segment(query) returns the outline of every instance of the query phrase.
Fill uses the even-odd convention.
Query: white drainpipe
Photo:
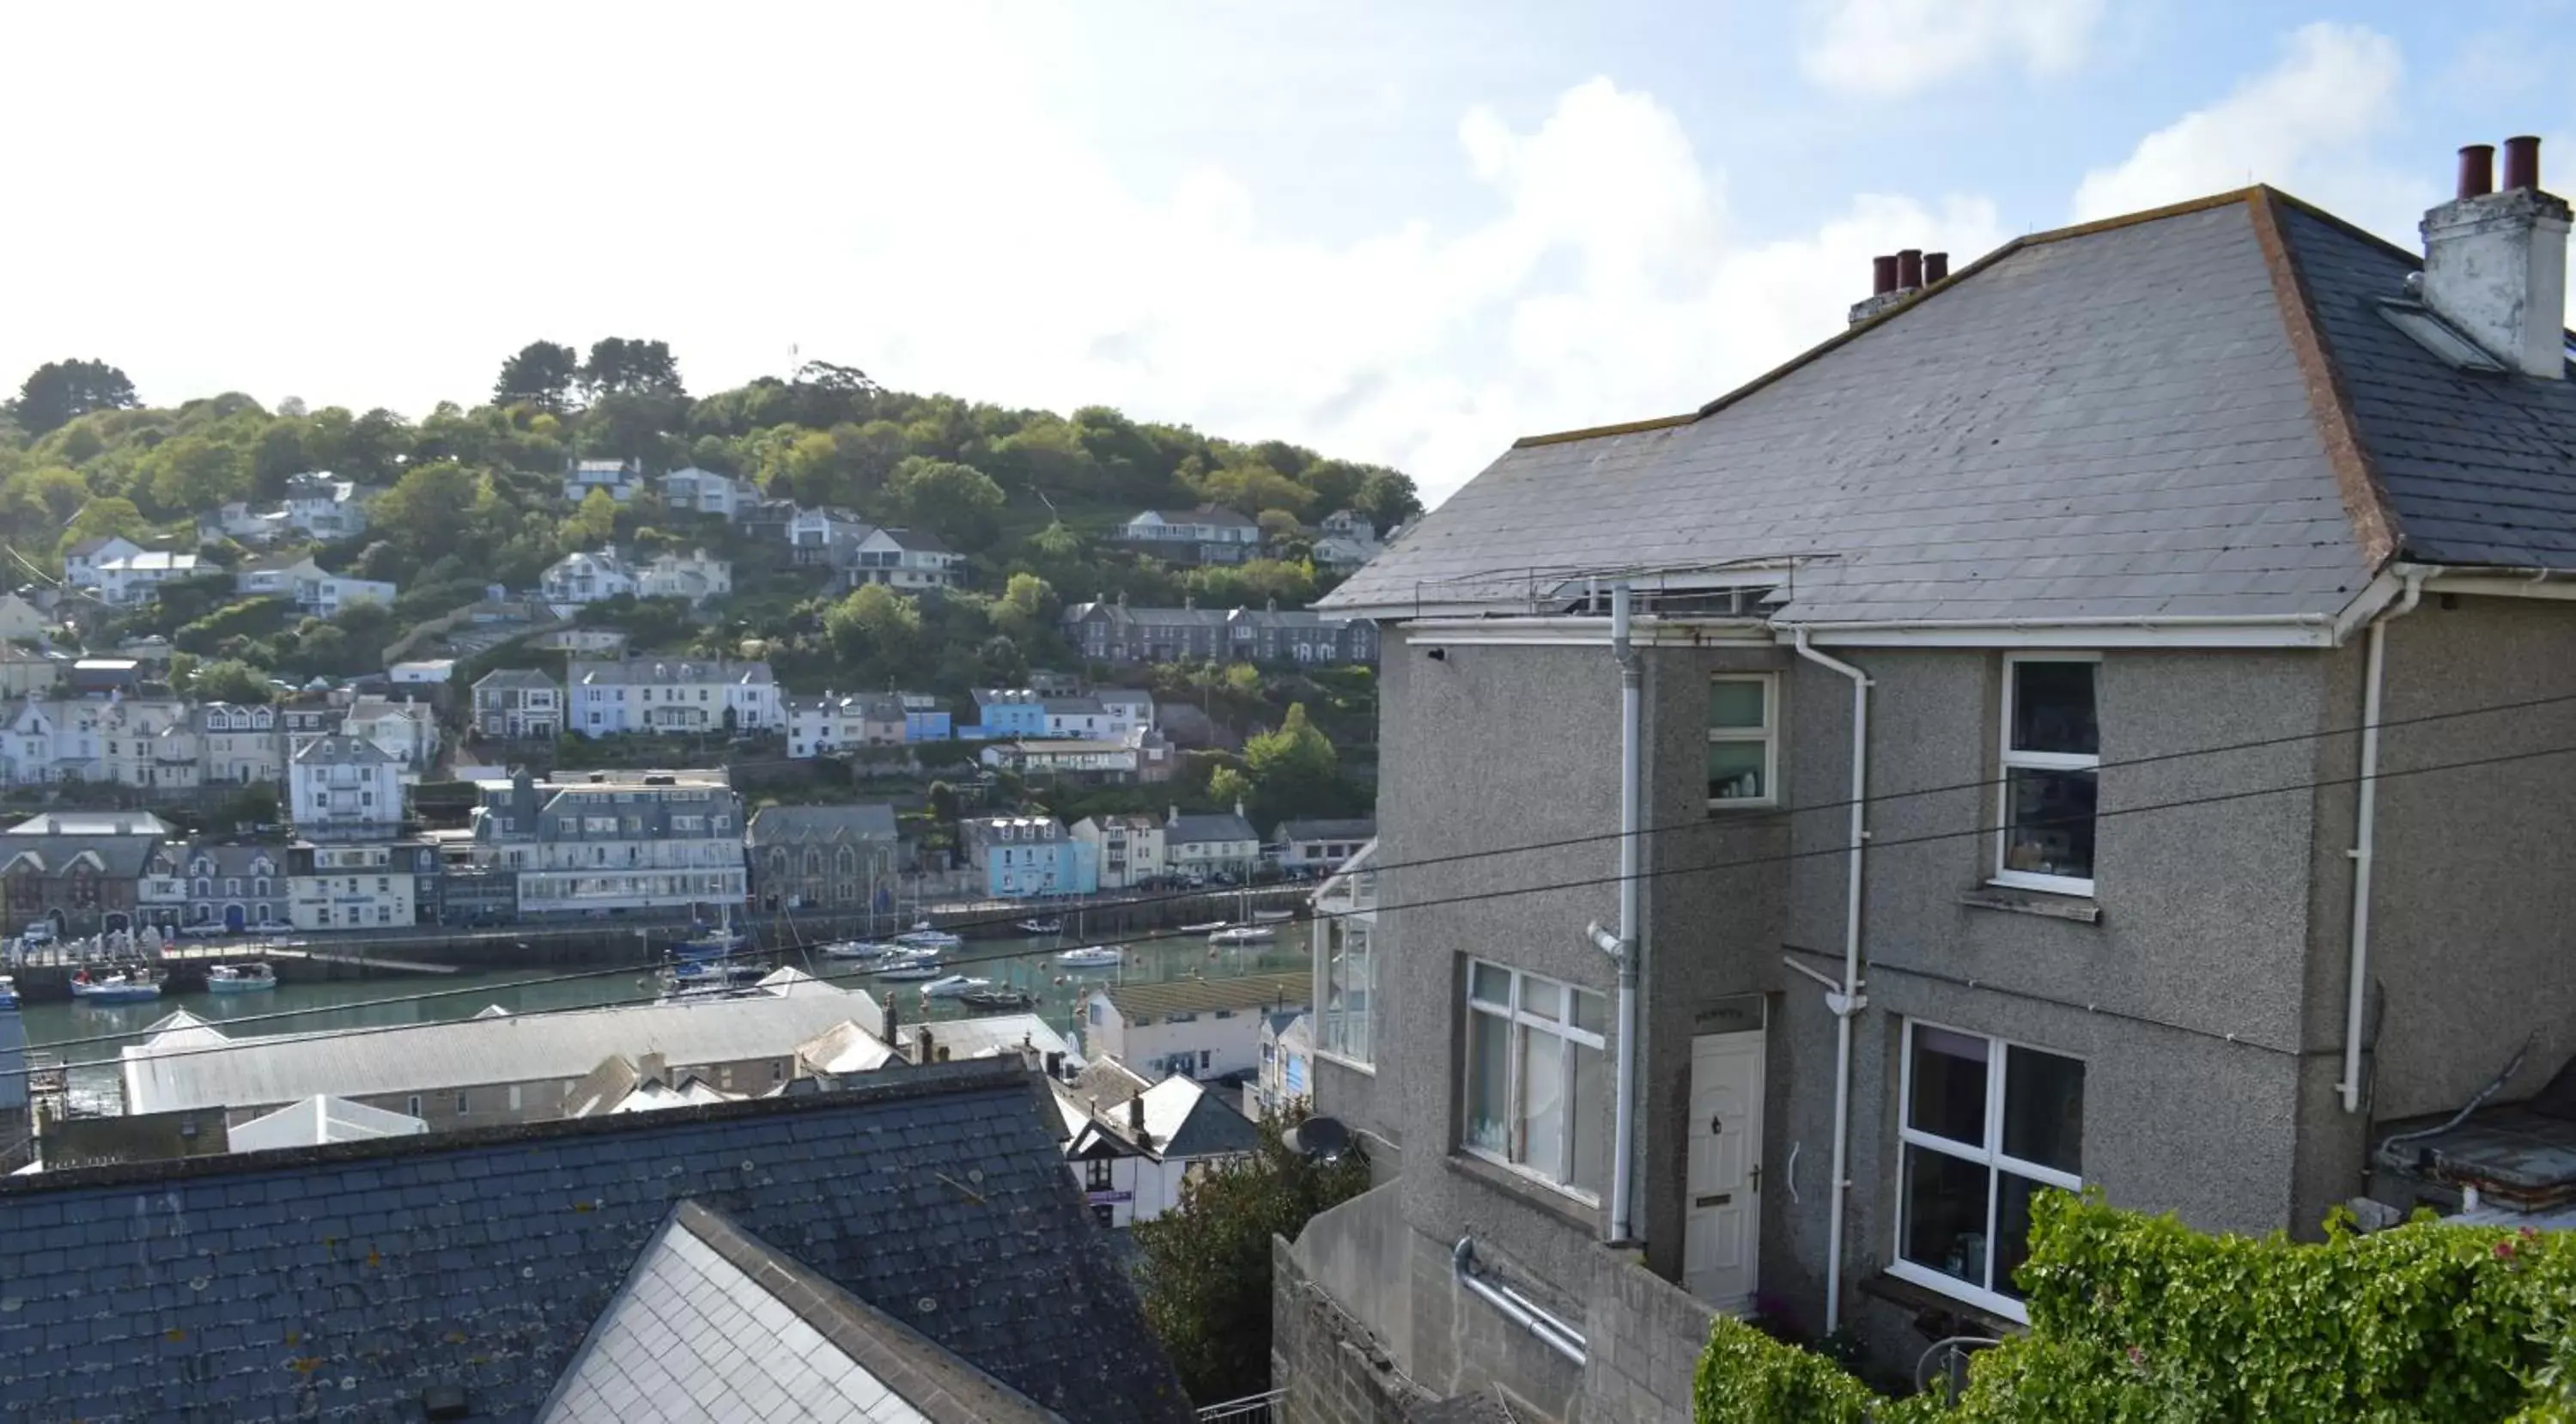
[[[2348,992],[2342,1081],[2337,1085],[2345,1112],[2360,1113],[2364,1102],[2361,1063],[2367,987],[2371,891],[2374,854],[2379,741],[2382,706],[2385,631],[2389,623],[2412,612],[2418,604],[2426,573],[2408,572],[2400,598],[2368,626],[2355,837],[2350,918]]]
[[[1638,919],[1638,881],[1642,824],[1642,758],[1641,737],[1642,667],[1631,642],[1632,590],[1624,580],[1612,589],[1612,644],[1621,679],[1620,851],[1615,958],[1618,965],[1613,1161],[1611,1165],[1609,1240],[1617,1244],[1633,1240],[1631,1210],[1639,972]]]
[[[1844,964],[1840,991],[1827,993],[1827,1004],[1837,1021],[1836,1071],[1827,1267],[1826,1328],[1829,1334],[1839,1326],[1843,1245],[1849,1179],[1847,1162],[1849,1138],[1854,1015],[1867,1006],[1860,978],[1866,822],[1868,696],[1871,680],[1859,669],[1813,649],[1806,628],[1798,628],[1792,644],[1799,655],[1851,680],[1853,689],[1851,771],[1849,799],[1849,849]]]

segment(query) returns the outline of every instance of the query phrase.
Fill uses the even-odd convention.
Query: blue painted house
[[[972,867],[983,872],[986,893],[993,898],[1020,898],[1095,893],[1098,888],[1098,845],[1073,838],[1053,817],[997,816],[960,821],[960,835]]]
[[[906,743],[951,740],[954,736],[951,713],[947,704],[936,695],[921,693],[899,693],[899,697],[904,715],[904,739]]]
[[[974,694],[980,718],[976,727],[967,729],[965,736],[982,740],[1003,740],[1023,738],[1044,738],[1047,734],[1045,699],[1030,689],[977,689]]]

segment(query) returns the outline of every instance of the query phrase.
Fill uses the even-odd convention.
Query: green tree
[[[954,786],[944,780],[932,781],[926,791],[926,803],[933,817],[944,824],[953,824],[958,818],[962,809],[959,795]]]
[[[575,351],[569,346],[540,340],[531,343],[505,361],[493,388],[493,400],[498,405],[526,404],[548,411],[563,411],[567,406],[571,390],[582,369]]]
[[[88,539],[114,535],[139,540],[150,533],[150,525],[131,500],[112,496],[90,500],[64,527],[58,547],[65,548]]]
[[[969,465],[911,456],[897,466],[886,486],[886,496],[902,518],[942,535],[963,549],[978,550],[988,547],[995,537],[997,518],[1005,503],[1004,491],[988,476]]]
[[[1293,703],[1278,729],[1254,736],[1246,743],[1245,762],[1259,793],[1265,819],[1334,810],[1344,798],[1336,752],[1327,738],[1311,724],[1305,703]]]
[[[251,470],[242,450],[191,433],[157,446],[144,462],[152,501],[171,515],[207,513],[227,502],[244,499],[251,493]]]
[[[451,459],[411,467],[375,503],[370,516],[371,528],[384,539],[403,548],[421,564],[471,550],[483,488],[475,475]]]
[[[674,358],[666,342],[610,337],[593,343],[587,360],[579,367],[577,375],[582,388],[594,399],[602,395],[647,393],[673,396],[685,394]]]
[[[46,363],[28,376],[22,384],[18,398],[7,408],[17,424],[31,436],[44,436],[85,414],[97,411],[131,409],[139,404],[133,385],[123,371],[102,361],[73,359]]]
[[[595,549],[607,545],[614,538],[617,510],[615,499],[604,489],[594,487],[584,497],[574,513],[563,521],[560,534],[564,543],[570,549]]]
[[[264,673],[237,659],[219,659],[197,664],[187,682],[187,693],[198,699],[247,704],[269,702],[273,691]]]
[[[883,585],[869,584],[853,592],[825,614],[824,631],[836,654],[848,665],[873,661],[889,671],[906,666],[919,650],[923,618],[916,599],[896,594]]]
[[[1368,1185],[1369,1166],[1357,1152],[1328,1163],[1307,1159],[1285,1145],[1284,1131],[1306,1117],[1301,1107],[1262,1122],[1257,1147],[1247,1160],[1192,1175],[1183,1186],[1179,1208],[1131,1228],[1141,1261],[1144,1314],[1180,1373],[1186,1392],[1202,1406],[1259,1393],[1270,1385],[1269,1356],[1272,1338],[1272,1243],[1275,1236],[1295,1237],[1315,1214],[1354,1196]]]
[[[78,473],[58,465],[16,471],[0,482],[0,519],[18,529],[60,528],[74,518],[91,499],[91,491]]]
[[[1254,795],[1254,785],[1244,772],[1232,766],[1220,765],[1211,770],[1208,782],[1209,796],[1219,804],[1228,807],[1248,804]]]

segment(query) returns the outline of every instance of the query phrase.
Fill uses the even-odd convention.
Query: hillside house
[[[574,660],[568,668],[568,729],[587,738],[633,732],[700,734],[764,730],[783,726],[778,690],[767,662],[665,657],[633,657],[615,661]]]
[[[472,688],[472,722],[481,735],[494,738],[551,740],[561,735],[564,727],[563,689],[552,677],[535,669],[512,668],[494,670],[476,681]]]
[[[1241,563],[1257,555],[1263,539],[1257,522],[1237,511],[1217,505],[1203,505],[1187,511],[1146,510],[1136,514],[1118,528],[1116,539],[1169,561],[1206,564]]]

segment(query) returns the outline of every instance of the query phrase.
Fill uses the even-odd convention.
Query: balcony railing
[[[1202,1408],[1196,1413],[1199,1420],[1211,1424],[1215,1421],[1276,1421],[1284,1418],[1284,1387]]]

